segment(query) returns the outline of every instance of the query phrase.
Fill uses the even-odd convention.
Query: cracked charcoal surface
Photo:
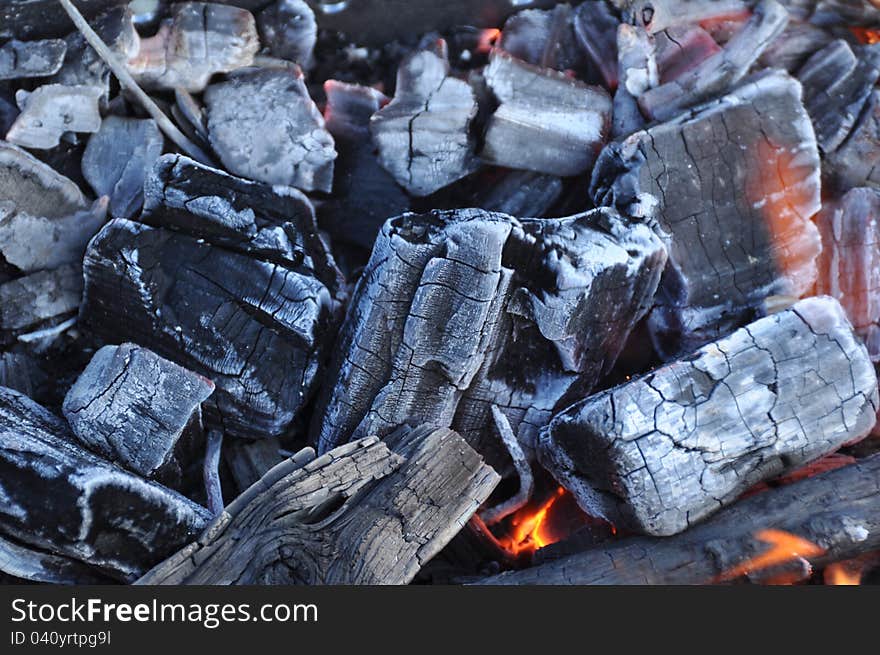
[[[92,133],[97,132],[101,124],[101,118],[98,104],[102,91],[100,87],[88,85],[67,86],[56,84],[42,85],[30,93],[20,90],[15,96],[21,112],[6,134],[6,140],[20,146],[37,149],[50,149],[58,145],[61,137],[65,132],[81,132]]]
[[[144,348],[129,343],[118,346],[105,346],[97,351],[86,368],[68,392],[63,403],[63,413],[80,443],[109,460],[145,477],[161,479],[173,487],[169,479],[179,479],[185,462],[178,461],[178,452],[184,432],[191,426],[200,428],[201,418],[200,405],[213,393],[214,385],[209,380],[169,361]]]
[[[208,524],[208,511],[167,488],[125,471],[80,447],[64,422],[18,392],[0,387],[0,535],[29,548],[84,563],[98,575],[102,574],[119,581],[130,581],[194,538]]]
[[[360,436],[388,434],[397,425],[411,421],[453,427],[495,467],[504,467],[506,455],[494,432],[490,405],[500,404],[521,442],[530,452],[537,432],[568,394],[586,393],[612,364],[631,328],[648,309],[666,258],[659,239],[646,226],[625,227],[615,212],[606,210],[562,219],[518,221],[506,215],[469,209],[399,217],[385,223],[350,308],[326,379],[339,381],[322,393],[313,427],[320,452]]]
[[[223,82],[213,84],[206,89],[204,99],[207,110],[210,143],[226,168],[233,174],[267,183],[298,187],[305,191],[331,191],[336,154],[333,138],[325,128],[324,119],[309,96],[301,71],[294,68],[283,70],[261,70],[240,73]]]
[[[837,301],[826,296],[802,300],[787,310],[759,320],[714,343],[708,344],[686,359],[663,366],[645,376],[578,402],[554,417],[540,441],[540,460],[591,515],[598,515],[642,533],[663,536],[680,532],[736,499],[755,483],[794,469],[867,434],[874,425],[880,400],[874,367]]]
[[[277,466],[229,506],[196,541],[148,573],[138,584],[405,584],[458,533],[499,482],[498,476],[457,434],[449,430],[421,427],[414,429],[402,428],[384,444],[372,437],[344,445],[314,460],[309,448]]]
[[[474,156],[474,146],[469,131],[478,109],[474,92],[466,82],[450,76],[449,64],[445,51],[440,54],[426,50],[415,54],[404,60],[398,70],[395,97],[371,118],[371,132],[379,153],[380,162],[409,193],[416,196],[425,196],[458,180],[475,170],[478,163]]]
[[[612,204],[631,216],[650,214],[652,205],[657,202],[657,227],[667,240],[670,264],[666,269],[650,324],[655,345],[667,357],[690,350],[727,333],[760,314],[762,300],[771,295],[798,297],[809,291],[816,277],[816,259],[821,247],[818,231],[809,219],[821,208],[819,158],[812,126],[800,100],[800,83],[781,71],[772,71],[749,80],[730,94],[665,123],[655,125],[609,145],[599,157],[590,189],[598,204]]]
[[[283,434],[311,396],[334,305],[327,289],[318,279],[271,262],[260,260],[166,229],[156,228],[115,218],[91,242],[84,261],[85,284],[80,322],[104,343],[135,342],[212,380],[218,388],[206,406],[206,423],[229,434],[250,439]]]
[[[66,43],[59,39],[26,42],[13,40],[0,46],[0,80],[21,78],[49,76],[57,72],[63,63],[66,51]]]
[[[607,138],[611,122],[611,98],[602,87],[591,87],[550,69],[538,68],[515,59],[500,50],[494,50],[490,56],[490,63],[483,73],[488,87],[500,104],[489,119],[480,156],[488,162],[504,167],[530,170],[561,176],[573,176],[587,171]]]

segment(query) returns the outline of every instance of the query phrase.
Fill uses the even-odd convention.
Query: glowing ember
[[[499,542],[506,550],[515,555],[533,552],[560,539],[545,525],[548,513],[555,503],[567,493],[564,488],[559,487],[553,496],[537,509],[526,507],[514,514],[510,521],[511,531],[510,535],[500,538]]]
[[[754,538],[771,545],[770,549],[722,573],[716,578],[715,582],[729,581],[754,572],[763,570],[799,559],[805,559],[825,554],[825,549],[796,535],[781,530],[767,529],[757,533]]]
[[[824,570],[824,583],[828,585],[843,586],[860,585],[863,572],[863,567],[857,562],[838,562],[830,565]]]
[[[861,43],[871,45],[880,42],[880,30],[864,28],[865,27],[854,27],[850,29]]]
[[[496,28],[484,29],[480,33],[477,45],[475,49],[476,52],[484,54],[489,52],[499,40],[501,35],[501,30]]]

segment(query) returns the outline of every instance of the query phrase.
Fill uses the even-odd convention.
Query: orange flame
[[[863,572],[863,567],[857,564],[853,565],[849,562],[838,562],[829,565],[824,572],[823,578],[826,585],[845,586],[860,585]]]
[[[755,538],[770,545],[768,550],[722,573],[714,581],[720,582],[733,580],[747,574],[777,566],[800,558],[805,559],[825,554],[825,549],[796,535],[781,530],[771,529],[766,529],[755,534]]]
[[[496,28],[487,29],[481,30],[475,50],[477,53],[484,54],[489,52],[499,40],[501,35],[501,30]]]
[[[860,43],[871,45],[880,42],[880,30],[864,28],[865,27],[853,27],[850,28]]]
[[[516,513],[512,518],[510,523],[512,530],[510,535],[500,538],[499,542],[507,551],[516,556],[525,553],[529,553],[559,540],[546,526],[545,523],[548,513],[557,500],[567,492],[560,485],[552,497],[536,509],[525,508]]]

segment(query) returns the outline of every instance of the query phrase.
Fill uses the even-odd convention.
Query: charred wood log
[[[0,284],[0,343],[9,344],[17,340],[24,342],[50,340],[73,325],[80,302],[83,286],[80,267],[75,264],[67,264],[54,269],[40,271]]]
[[[835,187],[843,191],[860,186],[867,186],[880,189],[880,91],[874,90],[870,95],[858,120],[846,139],[837,150],[826,155],[823,161],[823,171],[830,179]]]
[[[638,97],[659,83],[659,76],[656,58],[656,44],[651,35],[644,29],[623,24],[618,29],[617,37],[618,71],[619,84],[613,99],[613,116],[612,134],[614,138],[625,137],[642,128],[646,122],[637,102]]]
[[[579,45],[607,88],[614,89],[618,86],[618,71],[617,62],[618,58],[616,37],[620,20],[611,10],[608,3],[603,0],[586,0],[575,8],[573,18],[573,27]]]
[[[690,24],[671,27],[655,34],[657,67],[660,79],[663,83],[667,83],[678,78],[687,73],[721,51],[721,48],[708,32],[698,25]]]
[[[6,0],[0,4],[0,40],[11,38],[27,39],[64,36],[74,29],[66,13],[58,5],[57,0]],[[109,4],[127,4],[121,1],[111,2],[105,0],[79,0],[77,4],[82,12],[90,19],[107,10]]]
[[[539,67],[562,71],[579,68],[579,63],[583,56],[581,47],[575,36],[573,24],[573,12],[570,5],[562,4],[548,10],[526,9],[511,16],[504,24],[498,46],[516,58]]]
[[[296,62],[304,70],[311,69],[313,62],[313,52],[317,38],[317,25],[314,13],[305,0],[277,0],[257,15],[257,23],[263,44],[267,47],[273,56]]]
[[[103,92],[100,87],[88,85],[67,86],[56,84],[50,84],[39,87],[31,93],[21,90],[15,96],[21,112],[6,134],[6,141],[29,148],[42,149],[49,149],[58,145],[61,136],[66,132],[97,132],[101,125],[101,119],[98,102]]]
[[[819,158],[811,122],[801,103],[800,83],[781,71],[773,71],[750,80],[730,94],[668,122],[655,125],[609,145],[601,155],[593,175],[591,191],[597,204],[612,204],[629,216],[651,216],[656,209],[658,227],[668,240],[670,265],[666,270],[651,321],[652,336],[659,351],[668,357],[716,339],[754,318],[765,298],[772,295],[799,297],[810,289],[816,278],[816,258],[821,248],[818,230],[808,219],[820,209],[820,181]]]
[[[407,584],[422,566],[452,539],[496,486],[499,476],[452,430],[424,428],[402,430],[388,440],[388,447],[374,438],[355,441],[310,461],[292,458],[276,466],[234,502],[205,530],[199,539],[146,574],[138,584]]]
[[[13,576],[19,580],[55,584],[107,584],[115,581],[111,578],[103,575],[83,562],[23,545],[0,535],[0,573]]]
[[[577,403],[556,416],[542,435],[539,452],[542,462],[575,497],[586,512],[642,533],[663,536],[678,533],[732,502],[755,483],[782,474],[868,435],[875,422],[880,400],[874,368],[863,345],[856,338],[840,304],[830,297],[804,299],[786,311],[761,319],[701,349],[687,359],[661,367],[650,374]]]
[[[825,550],[826,554],[810,559],[817,566],[849,558],[880,548],[880,508],[876,502],[876,491],[880,482],[880,454],[857,463],[754,495],[722,510],[704,523],[673,537],[632,537],[538,566],[485,579],[482,584],[706,584],[768,549],[756,535],[766,529],[784,530],[816,544]]]
[[[12,40],[0,46],[0,80],[48,76],[56,73],[63,63],[67,47],[65,41],[58,39],[38,41],[20,41]]]
[[[82,562],[95,572],[122,581],[130,581],[189,541],[205,527],[210,517],[206,510],[172,491],[127,472],[77,446],[65,423],[23,395],[8,389],[0,389],[0,512],[0,532],[5,538],[42,552]]]
[[[833,41],[833,36],[826,30],[812,24],[800,22],[790,22],[783,33],[774,41],[768,45],[758,60],[758,64],[766,67],[781,68],[792,74],[796,73],[812,55],[826,46]]]
[[[224,444],[222,456],[229,469],[239,493],[243,492],[257,481],[268,471],[283,460],[278,439],[270,437],[251,442],[240,440]]]

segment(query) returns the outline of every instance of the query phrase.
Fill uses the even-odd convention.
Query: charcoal
[[[64,36],[74,28],[67,15],[55,0],[7,0],[0,4],[0,41],[10,38],[29,39]],[[91,19],[107,9],[108,0],[78,0],[77,5],[82,13]]]
[[[83,286],[79,264],[67,264],[54,269],[40,271],[0,284],[0,343],[10,343],[16,340],[27,342],[45,337],[53,337],[71,325],[78,309]]]
[[[82,562],[55,554],[24,546],[19,543],[0,536],[0,573],[16,577],[16,582],[24,581],[57,584],[112,584],[113,579],[101,574]]]
[[[382,225],[388,217],[398,215],[410,209],[409,197],[379,162],[370,134],[370,117],[388,102],[387,97],[372,88],[330,80],[323,84],[327,100],[325,112],[326,126],[334,139],[338,153],[336,162],[332,196],[320,204],[318,216],[322,228],[336,241],[349,244],[369,252]]]
[[[458,180],[475,170],[477,162],[474,156],[474,145],[469,133],[470,125],[478,110],[474,92],[468,84],[451,76],[444,44],[440,54],[427,50],[416,53],[403,61],[398,69],[396,91],[394,99],[372,117],[370,126],[373,138],[379,150],[380,162],[409,193],[416,196],[425,196]]]
[[[815,292],[829,295],[839,300],[856,332],[864,341],[873,361],[880,362],[880,192],[870,188],[855,188],[846,193],[838,202],[826,203],[815,219],[822,237],[823,249],[819,261],[819,272]]]
[[[55,74],[60,68],[63,62],[66,51],[66,43],[59,39],[38,41],[20,41],[12,40],[0,46],[0,80],[21,78],[42,77]]]
[[[179,87],[192,92],[203,91],[213,74],[229,72],[250,65],[260,46],[254,16],[246,9],[214,3],[196,2],[183,2],[172,5],[172,16],[164,22],[155,36],[141,40],[137,54],[128,60],[127,67],[141,86],[152,89],[173,89]]]
[[[206,525],[210,517],[205,509],[166,488],[125,471],[80,447],[64,422],[20,393],[0,388],[0,499],[0,534],[25,546],[84,563],[97,574],[102,574],[119,581],[131,581],[151,566],[192,540]]]
[[[0,82],[0,135],[5,135],[8,130],[14,122],[20,112],[14,101],[14,96]]]
[[[756,482],[790,471],[867,434],[874,425],[880,400],[874,368],[863,345],[856,338],[840,304],[829,296],[801,300],[788,310],[764,318],[698,350],[687,359],[668,364],[647,375],[574,404],[555,417],[540,439],[541,461],[591,515],[607,517],[613,524],[652,535],[665,536],[678,533],[733,501]]]
[[[624,24],[618,28],[617,43],[619,85],[613,97],[613,113],[612,137],[617,138],[627,136],[640,129],[646,124],[638,104],[637,98],[650,89],[660,84],[656,58],[656,45],[654,39],[642,28]]]
[[[65,397],[62,410],[80,444],[111,461],[143,477],[161,480],[172,486],[176,486],[171,480],[179,481],[183,470],[188,463],[179,460],[183,440],[188,429],[201,424],[200,405],[213,393],[214,385],[211,381],[157,355],[148,349],[129,343],[118,346],[105,346],[98,350]]]
[[[787,2],[803,3],[807,5],[806,9],[810,10],[807,16],[812,23],[825,26],[863,26],[874,27],[880,24],[880,7],[872,0],[806,0],[787,0]]]
[[[742,79],[767,46],[781,34],[788,22],[788,16],[784,7],[775,0],[760,0],[751,17],[737,34],[726,44],[724,48],[689,71],[666,83],[647,91],[639,97],[639,105],[647,117],[657,120],[667,120],[687,108],[717,95]]]
[[[280,451],[279,439],[270,437],[251,442],[237,440],[224,445],[222,455],[230,470],[233,479],[239,491],[243,492],[256,482],[267,472],[284,459]]]
[[[810,58],[798,72],[798,77],[804,87],[804,103],[814,124],[817,142],[823,153],[832,152],[840,146],[852,129],[880,76],[880,45],[859,47],[857,55],[844,40],[835,40]]]
[[[164,141],[161,133],[153,120],[132,119],[115,116],[109,116],[102,121],[100,129],[90,138],[82,159],[83,174],[98,196],[108,196],[110,213],[115,217],[131,218],[139,211],[143,203],[143,188],[147,172],[162,152]]]
[[[21,112],[6,134],[6,140],[24,147],[39,149],[49,149],[57,146],[62,135],[66,132],[97,132],[101,124],[101,118],[98,104],[102,91],[100,87],[86,85],[70,86],[52,84],[39,87],[31,93],[21,90],[15,96]]]
[[[325,129],[323,118],[309,96],[300,69],[263,70],[235,76],[227,81],[209,86],[204,95],[211,144],[225,166],[231,173],[263,182],[297,187],[305,191],[330,191],[333,179],[333,167],[336,156],[333,138]]]
[[[172,112],[181,117],[179,121],[182,129],[188,127],[190,132],[188,136],[206,146],[206,151],[209,137],[204,109],[192,95],[180,86],[174,89],[175,100],[175,104],[172,108]]]
[[[257,24],[263,44],[268,48],[272,55],[295,62],[305,71],[313,66],[313,52],[317,39],[317,25],[314,14],[308,3],[303,0],[277,0],[272,4],[260,12],[257,18]]]
[[[699,65],[704,61],[720,52],[721,48],[707,31],[698,25],[684,25],[671,27],[655,34],[657,65],[661,83],[667,83],[678,78]]]
[[[45,374],[41,368],[35,356],[22,347],[17,347],[0,352],[0,387],[10,388],[30,397],[34,397],[37,387],[45,381]]]
[[[611,101],[607,92],[599,87],[590,87],[555,71],[538,68],[515,59],[502,51],[496,50],[490,55],[490,62],[483,75],[499,105],[488,122],[481,157],[488,162],[504,167],[530,170],[560,176],[571,176],[583,173],[591,167],[610,130],[611,114]]]
[[[244,180],[202,165],[181,155],[168,154],[159,158],[145,184],[145,207],[139,221],[158,227],[177,230],[219,246],[280,264],[299,273],[315,277],[328,289],[333,300],[341,302],[344,283],[332,257],[318,234],[312,205],[308,198],[296,189]]]
[[[811,123],[800,101],[801,89],[797,81],[781,71],[772,71],[749,80],[727,96],[666,122],[609,145],[599,158],[590,188],[597,204],[612,204],[629,216],[648,216],[656,209],[658,228],[668,239],[669,261],[651,319],[651,330],[658,352],[669,358],[716,339],[760,315],[763,300],[772,295],[798,297],[810,290],[816,275],[816,258],[822,246],[816,228],[808,219],[820,209],[819,159]]]
[[[563,219],[518,221],[508,216],[471,209],[419,215],[409,214],[387,221],[378,239],[371,259],[359,283],[327,375],[336,385],[324,390],[317,407],[314,430],[320,452],[363,435],[384,436],[401,423],[418,422],[452,427],[497,466],[503,467],[506,453],[496,439],[491,407],[498,402],[526,450],[531,452],[536,431],[568,394],[591,388],[614,360],[633,324],[647,311],[666,256],[659,239],[645,226],[626,227],[615,212],[607,210]]]
[[[828,31],[809,23],[795,22],[790,22],[783,33],[774,41],[769,44],[757,61],[760,66],[786,69],[790,73],[794,74],[802,67],[809,57],[829,44],[834,39]]]
[[[570,5],[563,4],[549,10],[527,9],[514,14],[505,22],[498,47],[515,57],[528,63],[544,68],[563,70],[577,68],[582,55],[579,43],[576,39],[573,26],[573,13]]]
[[[580,47],[599,74],[606,87],[610,89],[616,88],[618,84],[617,49],[617,31],[621,21],[614,14],[605,0],[585,0],[574,9],[573,23],[574,31]]]
[[[671,27],[689,23],[696,23],[740,15],[748,12],[752,3],[748,0],[630,0],[625,3],[623,14],[624,22],[643,27],[653,34]]]
[[[861,115],[845,141],[833,153],[827,153],[823,161],[823,169],[834,186],[844,191],[855,187],[864,186],[880,188],[880,91],[874,90],[869,96]]]
[[[228,435],[250,439],[283,434],[308,401],[321,358],[334,304],[326,287],[313,277],[172,231],[115,218],[91,241],[84,260],[85,287],[80,321],[90,332],[105,343],[135,342],[212,380],[218,389],[204,407],[207,427],[220,429]]]
[[[481,196],[477,206],[489,211],[524,217],[545,217],[550,209],[561,197],[563,190],[563,181],[560,177],[524,170],[503,171],[501,176],[490,185]]]

